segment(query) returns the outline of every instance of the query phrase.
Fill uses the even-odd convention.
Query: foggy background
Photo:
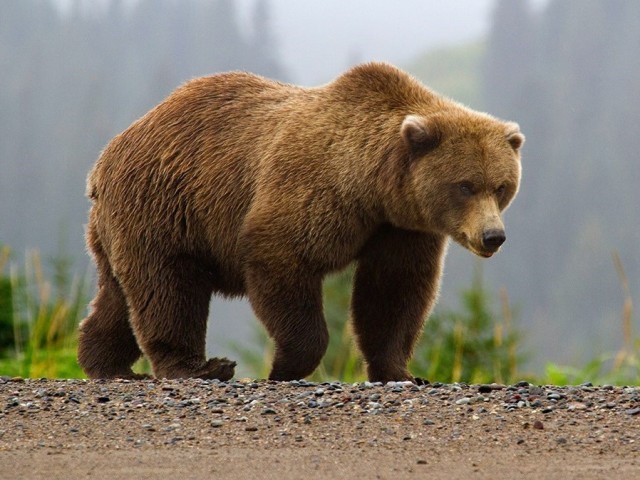
[[[531,356],[530,369],[537,371],[547,361],[576,364],[621,347],[623,293],[612,262],[612,252],[619,252],[635,301],[640,290],[640,165],[640,54],[640,2],[629,0],[458,0],[348,1],[238,0],[185,1],[169,0],[24,0],[0,2],[0,244],[11,245],[18,260],[26,248],[40,248],[47,256],[70,255],[76,272],[83,273],[89,263],[82,236],[88,205],[84,195],[85,176],[107,142],[188,78],[238,68],[306,86],[326,83],[356,62],[386,60],[415,74],[428,85],[473,107],[519,123],[528,139],[523,152],[523,181],[520,193],[506,215],[508,241],[498,256],[482,262],[453,244],[448,257],[439,309],[456,307],[460,290],[470,285],[472,274],[480,262],[488,289],[496,295],[505,286]],[[257,324],[247,303],[213,300],[208,350],[227,355],[230,341],[244,343]]]

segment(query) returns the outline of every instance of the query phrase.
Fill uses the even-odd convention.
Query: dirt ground
[[[289,479],[399,479],[516,478],[565,479],[640,478],[640,387],[592,386],[588,384],[572,387],[536,386],[523,382],[516,385],[463,385],[362,384],[252,381],[149,380],[143,381],[25,380],[0,377],[0,479],[150,479],[154,478]]]

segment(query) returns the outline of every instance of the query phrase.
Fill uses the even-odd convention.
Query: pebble
[[[226,439],[235,432],[260,432],[248,437],[259,440],[276,436],[283,441],[313,443],[318,435],[332,435],[332,414],[351,419],[354,430],[362,429],[364,445],[382,445],[369,430],[371,425],[384,425],[397,440],[409,441],[415,439],[441,436],[455,421],[456,437],[466,438],[465,426],[474,419],[479,424],[487,424],[488,433],[496,426],[503,429],[515,421],[524,422],[534,430],[550,430],[547,434],[521,438],[514,436],[509,440],[520,444],[544,441],[559,445],[577,442],[562,425],[575,425],[587,418],[600,428],[608,419],[619,418],[630,424],[640,415],[639,388],[606,386],[596,387],[587,383],[571,387],[535,386],[523,381],[509,386],[497,384],[470,385],[433,383],[427,387],[409,382],[364,382],[352,384],[298,380],[290,382],[273,382],[248,380],[229,382],[191,380],[177,381],[162,380],[146,381],[61,381],[24,379],[20,381],[0,376],[0,416],[3,428],[0,437],[5,442],[10,434],[14,440],[23,427],[15,427],[16,423],[52,410],[62,420],[53,435],[64,435],[85,441],[92,428],[82,418],[88,415],[98,415],[117,431],[122,420],[137,421],[135,429],[125,431],[131,445],[201,442],[202,437],[192,427],[199,424],[202,433],[216,439]],[[624,444],[639,445],[638,437],[610,429]],[[586,441],[601,442],[599,433]],[[568,436],[564,437],[546,436],[555,431]],[[37,439],[50,447],[50,440]],[[147,411],[151,416],[136,416]],[[318,434],[320,424],[325,431]],[[210,432],[225,426],[222,431]]]

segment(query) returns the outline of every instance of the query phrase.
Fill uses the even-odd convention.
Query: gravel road
[[[572,387],[536,386],[523,382],[512,386],[498,385],[434,384],[419,386],[403,382],[386,384],[241,381],[224,382],[193,380],[98,381],[27,379],[0,377],[0,479],[150,478],[175,478],[372,479],[541,478],[545,479],[640,478],[640,387],[594,386],[588,384]]]

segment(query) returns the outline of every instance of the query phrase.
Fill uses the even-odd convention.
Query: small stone
[[[211,427],[216,428],[222,427],[224,424],[225,423],[221,420],[213,420],[211,423]]]
[[[261,415],[270,415],[278,413],[273,409],[271,408],[265,408],[261,413]]]
[[[101,397],[97,397],[96,400],[99,403],[106,403],[110,401],[110,398],[107,396],[99,396]]]
[[[246,428],[245,426],[245,431],[252,432],[254,432],[258,430],[259,429],[255,426],[247,426]]]
[[[467,397],[464,397],[457,400],[455,401],[456,405],[466,405],[470,403],[471,401],[471,399]]]
[[[544,428],[544,424],[539,420],[535,420],[533,424],[533,428],[539,430],[543,430]]]
[[[634,409],[630,409],[626,410],[626,414],[633,416],[640,414],[640,408],[632,408]]]
[[[426,465],[427,463],[427,461],[423,459],[418,459],[417,462],[418,465]]]
[[[429,425],[427,426],[434,425],[435,425],[435,422],[429,419],[426,419],[423,421],[423,425]]]

